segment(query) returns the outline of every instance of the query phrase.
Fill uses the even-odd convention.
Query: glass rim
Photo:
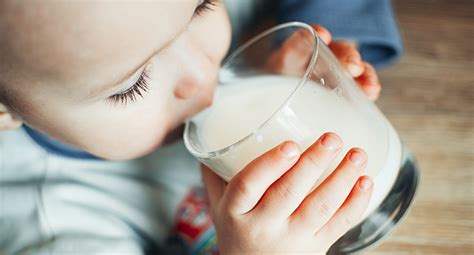
[[[287,22],[268,29],[256,35],[232,52],[222,65],[221,70],[222,70],[229,66],[237,56],[238,56],[252,45],[259,41],[263,38],[277,31],[291,27],[304,29],[310,32],[315,43],[312,50],[311,58],[307,65],[304,73],[301,77],[298,83],[289,95],[271,115],[256,128],[248,134],[237,141],[218,150],[206,151],[198,151],[189,140],[190,124],[192,118],[186,121],[183,139],[186,147],[193,156],[200,158],[206,158],[208,159],[220,156],[233,149],[251,138],[257,134],[259,130],[263,129],[272,120],[276,118],[291,101],[298,90],[306,84],[314,68],[318,56],[320,40],[315,29],[311,26],[302,22]]]

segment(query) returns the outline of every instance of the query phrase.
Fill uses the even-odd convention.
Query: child
[[[327,181],[310,193],[311,187],[323,169],[340,150],[342,142],[336,134],[326,133],[304,153],[293,142],[287,141],[254,161],[227,184],[205,167],[202,171],[209,198],[199,189],[201,177],[198,163],[185,150],[182,143],[174,141],[184,120],[211,105],[219,66],[227,52],[231,37],[230,25],[224,4],[218,1],[194,0],[113,3],[105,1],[52,2],[0,0],[0,123],[0,226],[0,254],[150,254],[209,253],[216,252],[216,241],[221,254],[255,254],[324,253],[364,212],[371,193],[371,179],[360,175],[368,160],[361,149],[352,149]],[[380,85],[373,67],[362,60],[353,43],[332,40],[328,31],[316,25],[316,30],[371,100],[378,97]],[[313,1],[284,1],[279,5],[287,11],[290,18],[305,4],[312,5]],[[371,48],[355,35],[351,39],[366,51]],[[211,213],[217,239],[206,210]],[[392,54],[380,59],[385,62]]]

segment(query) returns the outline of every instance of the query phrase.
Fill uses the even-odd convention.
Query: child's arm
[[[294,142],[285,142],[255,160],[240,172],[226,185],[224,181],[210,170],[203,166],[203,175],[208,191],[212,218],[215,225],[219,248],[222,255],[245,254],[323,254],[338,239],[357,222],[366,209],[372,192],[372,181],[367,177],[360,177],[367,163],[366,154],[360,149],[351,149],[337,168],[322,184],[312,191],[313,185],[341,150],[342,142],[338,136],[328,132],[302,154]]]

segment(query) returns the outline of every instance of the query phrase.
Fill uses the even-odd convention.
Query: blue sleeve
[[[353,40],[357,42],[361,53],[364,59],[378,68],[382,67],[394,62],[403,52],[403,48],[401,38],[394,17],[390,0],[280,0],[280,4],[278,7],[278,14],[279,22],[300,21],[312,24],[319,24],[327,28],[332,34],[335,39],[342,39]]]

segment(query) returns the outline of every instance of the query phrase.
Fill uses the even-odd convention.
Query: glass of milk
[[[369,160],[364,174],[374,178],[374,192],[362,222],[348,232],[329,251],[335,254],[356,252],[371,246],[388,234],[409,208],[418,183],[418,170],[410,154],[401,143],[398,134],[390,123],[380,111],[359,89],[352,77],[345,73],[335,57],[324,43],[319,39],[315,30],[310,26],[303,23],[293,22],[274,27],[254,37],[229,56],[221,68],[218,87],[211,107],[195,116],[187,122],[184,135],[184,141],[187,148],[197,159],[228,181],[251,161],[287,139],[297,142],[303,151],[307,148],[326,132],[334,132],[342,138],[344,145],[342,153],[326,171],[325,176],[329,175],[349,149],[355,147],[363,148],[367,152]],[[286,57],[284,62],[275,60],[290,40],[297,41],[298,55]]]

